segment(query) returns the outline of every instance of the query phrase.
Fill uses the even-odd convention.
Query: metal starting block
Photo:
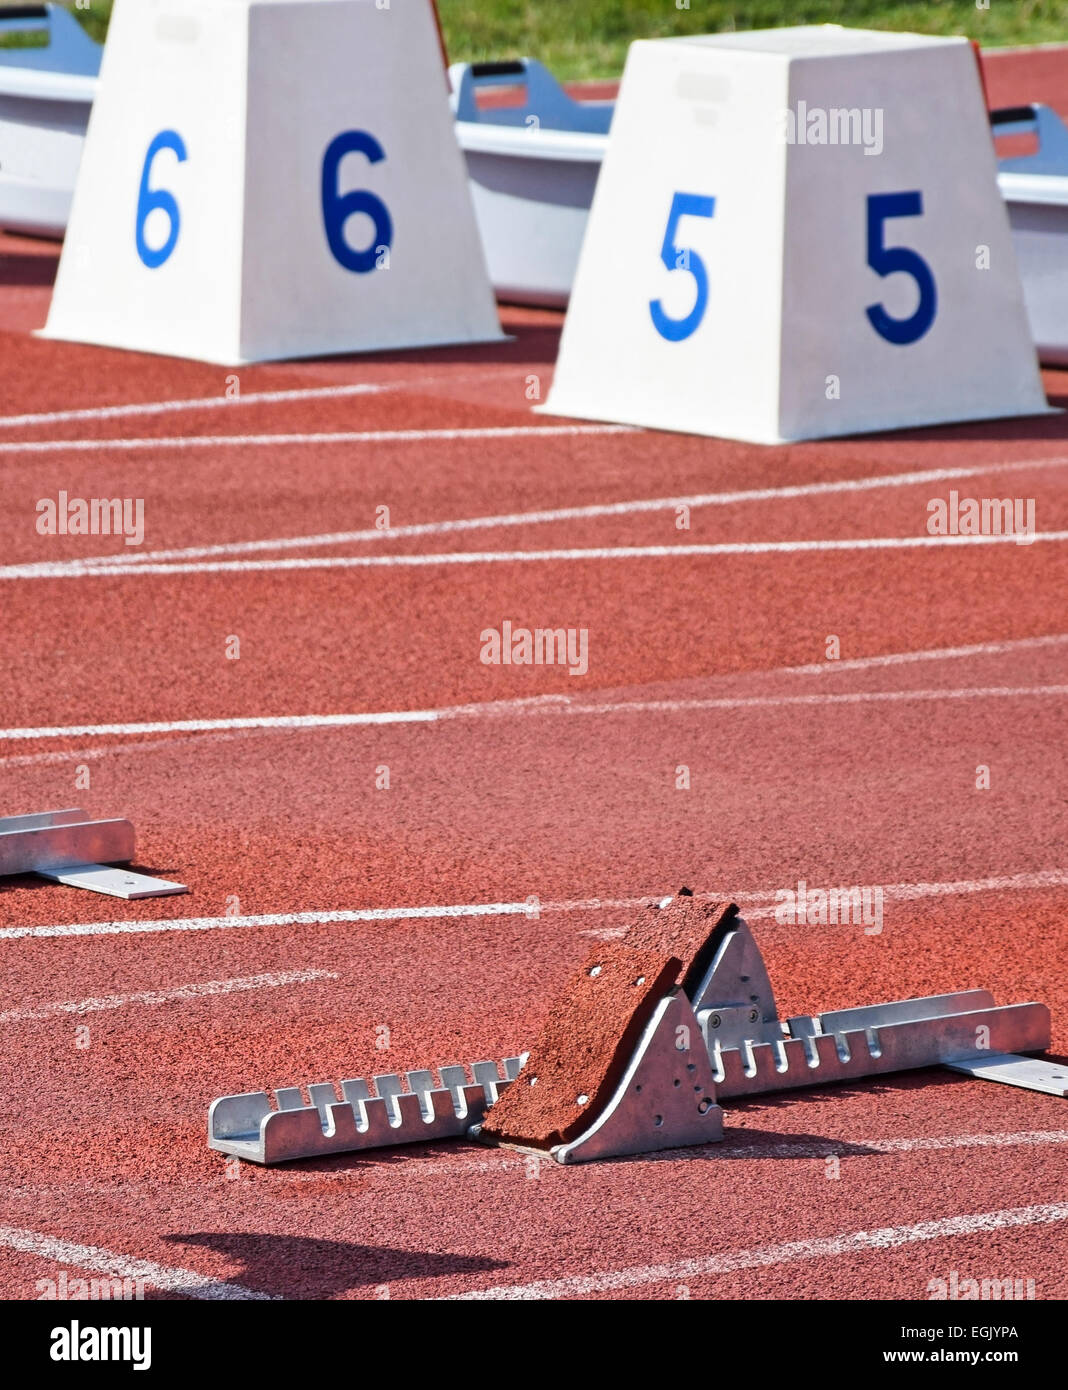
[[[563,1164],[717,1141],[723,1137],[721,1100],[858,1079],[917,1068],[943,1066],[975,1077],[1068,1097],[1068,1066],[1015,1054],[1042,1052],[1050,1044],[1050,1015],[1043,1003],[997,1006],[989,992],[979,989],[780,1020],[762,954],[733,904],[722,915],[696,961],[711,961],[693,985],[693,972],[656,1002],[627,1055],[618,1058],[614,1084],[603,1103],[581,1112],[585,1128],[576,1136],[544,1147],[505,1135],[490,1136],[492,1107],[505,1088],[536,1085],[526,1055],[505,1059],[503,1078],[494,1062],[474,1064],[472,1086],[460,1067],[441,1068],[439,1088],[428,1070],[375,1079],[375,1099],[364,1081],[342,1081],[340,1098],[333,1084],[309,1086],[308,1104],[298,1088],[249,1094],[216,1099],[209,1111],[209,1147],[264,1165],[325,1154],[465,1135],[547,1155]],[[659,905],[664,913],[693,896],[685,891]],[[582,969],[590,977],[602,971],[595,950]],[[523,1096],[517,1088],[498,1113],[510,1110]],[[568,1096],[569,1106],[586,1106],[590,1095]]]
[[[57,882],[124,899],[140,899],[188,892],[184,885],[107,866],[130,861],[135,857],[135,837],[133,825],[125,819],[91,821],[80,808],[0,818],[0,876],[33,873]]]

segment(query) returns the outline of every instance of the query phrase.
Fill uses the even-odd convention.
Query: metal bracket
[[[50,880],[125,899],[139,899],[187,892],[185,885],[104,866],[134,859],[135,841],[133,824],[123,819],[91,821],[81,809],[71,809],[0,818],[0,875],[35,873]]]
[[[470,1064],[471,1082],[463,1064],[439,1068],[440,1086],[429,1069],[373,1077],[374,1093],[364,1079],[341,1081],[341,1096],[332,1082],[308,1085],[308,1105],[299,1086],[275,1090],[273,1107],[269,1092],[250,1093],[219,1098],[209,1107],[209,1147],[245,1160],[267,1165],[300,1158],[463,1136],[519,1073],[525,1057],[504,1058],[502,1074],[494,1060]]]

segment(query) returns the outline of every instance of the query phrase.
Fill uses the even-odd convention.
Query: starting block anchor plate
[[[1023,1057],[1011,1054],[993,1054],[987,1052],[943,1064],[948,1068],[979,1079],[988,1080],[1068,1098],[1068,1065],[1054,1062],[1046,1058]]]
[[[63,867],[34,870],[40,876],[59,883],[127,900],[136,900],[181,894],[189,891],[184,884],[156,878],[125,869],[96,864],[73,864]]]

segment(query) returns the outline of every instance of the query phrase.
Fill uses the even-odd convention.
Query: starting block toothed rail
[[[133,860],[135,853],[134,826],[125,819],[90,820],[84,811],[73,808],[0,818],[0,876],[31,873],[72,886],[124,899],[140,899],[188,892],[184,885],[109,866]]]
[[[267,1166],[299,1158],[468,1135],[486,1142],[539,1152],[563,1164],[707,1143],[723,1138],[722,1100],[934,1066],[1059,1096],[1068,1096],[1068,1066],[1017,1054],[1043,1052],[1050,1044],[1050,1011],[1040,1002],[998,1006],[989,992],[978,989],[780,1020],[760,950],[734,905],[700,905],[686,889],[647,912],[636,932],[642,949],[616,941],[594,950],[558,1001],[533,1051],[504,1061],[474,1063],[470,1085],[464,1066],[441,1067],[437,1081],[429,1069],[374,1078],[374,1093],[364,1080],[310,1085],[306,1097],[299,1087],[226,1097],[209,1107],[209,1147]],[[589,1046],[598,1026],[606,1046]],[[661,944],[659,956],[649,949],[650,937]]]

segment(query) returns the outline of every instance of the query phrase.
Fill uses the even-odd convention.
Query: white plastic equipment
[[[770,443],[1046,412],[1047,408],[1031,340],[974,55],[968,41],[817,25],[698,38],[640,41],[631,45],[577,271],[546,411],[553,414]]]
[[[1068,366],[1068,129],[1055,112],[1045,105],[1035,104],[1028,107],[1006,109],[992,113],[992,125],[996,136],[1033,132],[1038,148],[1031,154],[1003,159],[999,162],[999,185],[1008,207],[1016,254],[1025,295],[1031,331],[1042,362]]]
[[[501,340],[502,336],[449,108],[432,0],[391,0],[387,10],[371,0],[116,0],[45,336],[230,364],[307,356]]]
[[[70,13],[57,5],[30,5],[0,12],[0,37],[26,33],[33,41],[46,40],[40,47],[0,47],[0,225],[35,235],[61,236],[65,229],[97,81],[102,51]]]
[[[465,155],[476,214],[493,286],[500,299],[561,308],[567,302],[606,143],[614,102],[579,102],[568,96],[544,66],[529,58],[514,62],[457,64],[449,68],[457,135]],[[479,108],[476,91],[494,87],[522,87],[525,99],[520,105]]]

